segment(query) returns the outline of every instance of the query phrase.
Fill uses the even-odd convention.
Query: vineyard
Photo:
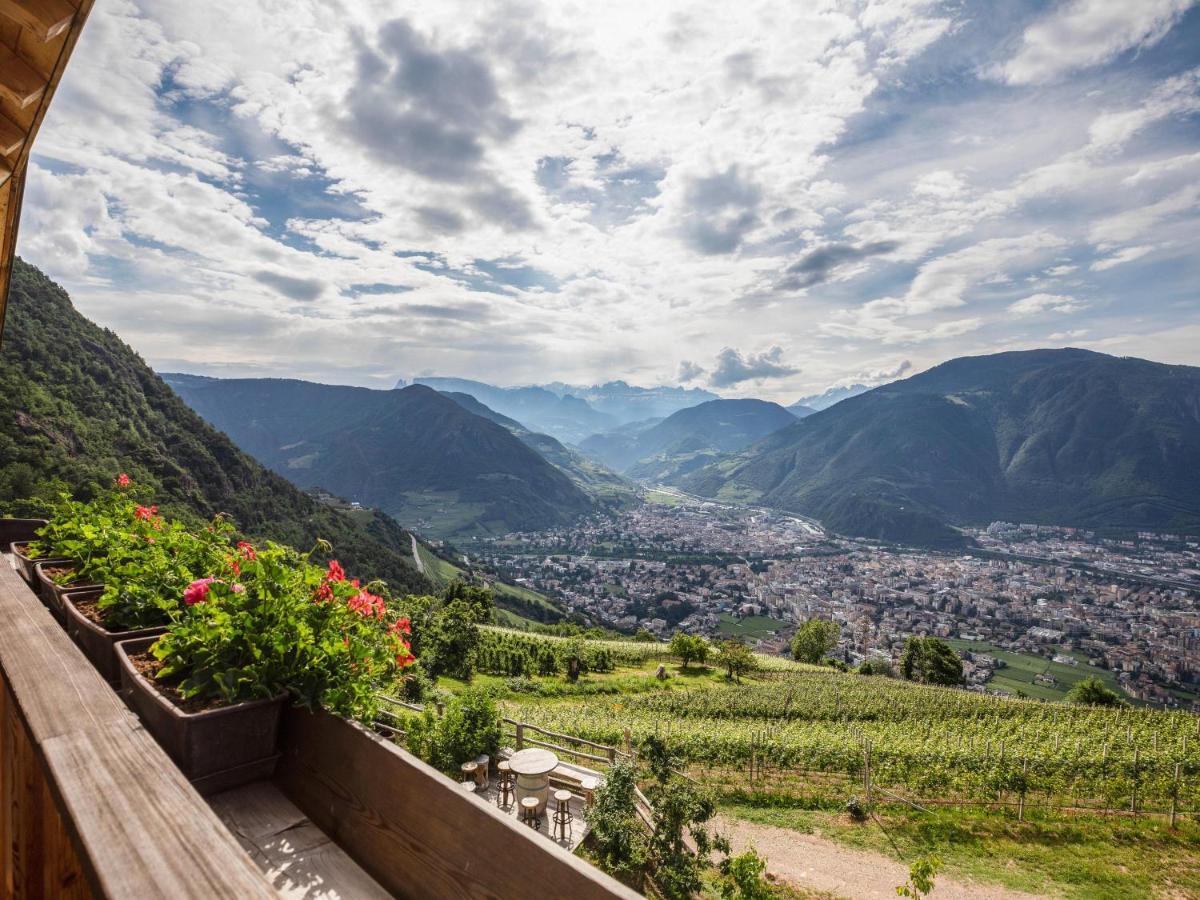
[[[730,789],[839,802],[870,787],[877,799],[905,799],[925,803],[976,803],[1092,809],[1111,812],[1195,813],[1200,807],[1200,717],[1186,713],[1068,706],[1001,698],[886,679],[818,670],[778,674],[748,685],[691,691],[679,690],[551,703],[521,702],[510,705],[509,714],[523,721],[615,745],[629,728],[634,742],[654,733],[666,738],[696,774]]]

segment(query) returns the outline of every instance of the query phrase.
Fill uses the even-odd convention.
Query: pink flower
[[[345,581],[346,578],[344,570],[340,563],[336,560],[331,560],[328,565],[327,574],[328,581],[338,582]]]
[[[191,606],[205,602],[212,585],[217,579],[209,577],[193,581],[184,591],[183,598],[186,605]]]
[[[256,560],[256,551],[253,545],[244,541],[237,542],[237,548],[241,553],[244,559],[251,561]]]
[[[348,607],[363,617],[372,616],[378,619],[383,618],[386,612],[385,604],[382,598],[362,589],[359,593],[347,600]]]
[[[235,583],[231,585],[231,590],[235,593],[242,593],[245,589],[243,585],[239,583]]]
[[[411,625],[409,617],[403,617],[391,625],[390,629],[391,633],[397,636],[403,634],[407,635],[411,634]]]
[[[145,506],[140,505],[136,507],[135,514],[135,518],[141,520],[148,521],[157,513],[158,509],[157,505]]]
[[[117,486],[122,488],[127,487],[133,482],[127,474],[122,472],[118,476],[115,482]]]

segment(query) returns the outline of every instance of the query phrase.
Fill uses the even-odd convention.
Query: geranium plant
[[[402,669],[413,661],[408,639],[409,621],[389,610],[382,584],[365,586],[348,578],[336,560],[323,570],[293,550],[273,543],[259,550],[243,542],[221,569],[193,582],[182,592],[183,613],[151,650],[163,664],[156,677],[173,682],[185,697],[218,698],[228,703],[272,697],[289,690],[303,705],[369,720],[375,712],[377,691],[395,684]]]

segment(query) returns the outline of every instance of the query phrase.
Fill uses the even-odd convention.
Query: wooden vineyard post
[[[1027,784],[1028,762],[1028,758],[1023,756],[1022,767],[1022,771],[1023,775],[1021,785],[1021,789],[1018,804],[1018,821],[1023,822],[1024,815]]]
[[[632,758],[632,750],[631,729],[626,726],[623,730],[624,752]]]
[[[1133,782],[1131,792],[1131,803],[1130,807],[1131,813],[1136,815],[1137,811],[1137,796],[1138,786],[1139,764],[1140,748],[1135,748],[1134,752],[1133,767]]]
[[[870,810],[872,805],[871,766],[871,759],[870,742],[864,740],[864,790],[867,808]]]
[[[519,750],[523,749],[524,737],[524,723],[518,722],[515,727],[515,737],[516,749]]]
[[[1176,826],[1178,807],[1178,799],[1181,765],[1176,763],[1174,769],[1174,777],[1173,781],[1170,820],[1170,826],[1173,830]]]

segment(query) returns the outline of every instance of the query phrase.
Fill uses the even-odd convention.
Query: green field
[[[530,589],[497,581],[492,586],[499,607],[503,605],[504,599],[508,598],[517,604],[534,606],[544,609],[556,619],[562,618],[562,610],[547,597]],[[464,576],[463,569],[438,556],[418,540],[417,547],[426,575],[437,589],[441,589],[456,579]],[[534,624],[534,620],[520,615],[514,611],[498,608],[497,614],[500,624],[511,627],[524,628]]]
[[[676,495],[656,490],[648,490],[644,495],[644,499],[650,503],[667,506],[678,506],[683,505],[683,500]]]
[[[756,616],[736,617],[728,613],[722,613],[719,618],[719,633],[724,637],[736,637],[741,638],[751,643],[764,638],[770,637],[787,623],[764,616]]]
[[[988,687],[1016,696],[1019,692],[1031,698],[1053,701],[1064,700],[1071,687],[1083,679],[1094,676],[1104,682],[1107,687],[1126,697],[1112,672],[1086,664],[1086,656],[1078,652],[1068,653],[1080,662],[1074,666],[1034,655],[1005,650],[985,641],[968,641],[951,639],[946,642],[959,651],[968,650],[989,655],[1005,662],[1007,666],[997,670],[987,683]],[[1039,684],[1033,679],[1042,673],[1055,677],[1056,683],[1052,685]]]

